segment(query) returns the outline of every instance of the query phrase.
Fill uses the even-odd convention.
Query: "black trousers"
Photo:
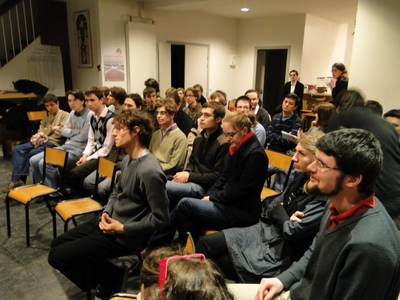
[[[226,241],[223,231],[218,231],[217,233],[209,235],[201,236],[196,244],[196,253],[202,253],[209,259],[213,260],[217,264],[224,274],[226,278],[238,282],[238,278],[233,264],[231,258],[230,258]]]
[[[70,170],[67,176],[66,175],[67,181],[73,192],[74,196],[78,196],[83,197],[91,195],[91,191],[87,191],[84,187],[83,183],[85,178],[97,169],[98,159],[93,159],[89,161],[88,161],[82,165],[78,166],[76,166]],[[67,168],[69,167],[71,166],[67,166]]]
[[[50,265],[61,272],[82,290],[87,291],[99,284],[106,290],[111,291],[120,291],[124,270],[110,263],[107,259],[132,254],[134,250],[120,245],[116,240],[116,236],[103,234],[98,225],[98,216],[90,221],[82,224],[57,237],[52,241],[48,259]]]

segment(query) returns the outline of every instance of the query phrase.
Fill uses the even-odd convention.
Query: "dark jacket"
[[[263,148],[254,134],[252,137],[239,147],[233,155],[227,154],[225,157],[224,168],[218,179],[213,186],[207,193],[210,197],[210,201],[214,202],[217,207],[229,218],[234,226],[242,227],[251,225],[257,223],[260,215],[261,204],[260,197],[261,191],[263,187],[268,167],[268,159]]]
[[[206,192],[215,182],[219,176],[223,168],[224,163],[224,159],[228,151],[229,145],[223,135],[220,125],[217,130],[211,134],[207,139],[205,136],[205,131],[203,130],[200,137],[199,135],[194,141],[193,150],[189,159],[189,162],[185,170],[190,172],[188,181],[201,185]]]
[[[333,100],[330,102],[333,104],[337,107],[339,104],[339,100],[341,100],[337,97],[340,91],[346,91],[348,87],[348,81],[343,79],[341,79],[337,81],[335,86],[332,90],[332,96]]]

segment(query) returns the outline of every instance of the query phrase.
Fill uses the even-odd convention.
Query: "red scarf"
[[[242,145],[252,137],[254,136],[254,135],[253,131],[250,130],[241,140],[237,146],[237,147],[230,146],[229,151],[230,155],[233,156],[234,154],[240,147]]]
[[[342,213],[339,213],[331,203],[329,206],[329,210],[331,211],[331,215],[329,219],[328,229],[331,229],[342,223],[348,219],[354,216],[358,215],[375,206],[375,202],[374,197],[375,193],[372,193],[371,195],[354,206],[348,210]]]

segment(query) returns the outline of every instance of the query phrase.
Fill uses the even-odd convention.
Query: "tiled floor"
[[[11,204],[11,227],[12,225],[11,237],[7,237],[6,215],[4,198],[6,194],[0,194],[0,288],[1,294],[0,298],[9,300],[20,299],[86,299],[86,295],[58,271],[53,269],[47,262],[47,257],[53,235],[52,226],[52,218],[44,203],[32,203],[30,206],[31,242],[31,247],[26,247],[25,236],[25,217],[24,206],[20,205],[15,202]],[[0,157],[0,189],[7,185],[11,177],[11,171],[12,165],[11,160]],[[133,284],[130,285],[129,291],[133,292],[136,288],[137,282],[137,278],[132,280]],[[61,220],[58,224],[58,233],[61,234],[63,229]],[[32,180],[31,175],[28,179],[29,184]]]

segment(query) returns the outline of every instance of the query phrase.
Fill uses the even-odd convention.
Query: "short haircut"
[[[296,73],[297,77],[298,75],[298,71],[293,69],[293,70],[290,71],[289,74],[293,72]]]
[[[127,127],[131,133],[137,125],[140,129],[138,136],[139,137],[139,141],[144,147],[149,147],[150,142],[154,129],[153,120],[149,114],[145,112],[137,110],[125,110],[119,114],[115,115],[114,119],[114,123],[121,124]]]
[[[104,96],[104,95],[101,90],[97,87],[95,86],[91,86],[93,87],[90,87],[86,90],[84,94],[86,95],[84,96],[90,96],[88,95],[94,94],[100,101]]]
[[[259,98],[260,101],[260,95],[258,91],[254,89],[249,89],[243,94],[246,95],[249,93],[256,93],[258,98]]]
[[[220,117],[223,119],[225,116],[226,111],[224,106],[222,103],[215,101],[208,101],[203,104],[202,108],[209,108],[213,109],[214,118],[216,118]]]
[[[400,119],[400,109],[394,109],[387,111],[383,116],[384,118],[389,117],[394,117]]]
[[[197,89],[193,87],[190,87],[186,89],[184,93],[186,95],[189,91],[193,93],[193,94],[197,101],[199,99],[199,95]]]
[[[295,101],[295,106],[297,106],[297,108],[300,104],[300,98],[294,93],[289,93],[285,95],[285,98],[287,98],[291,99]]]
[[[121,87],[113,86],[115,87],[111,87],[110,90],[112,97],[114,97],[120,105],[124,104],[125,99],[127,94],[126,93],[125,89]]]
[[[156,94],[157,92],[155,91],[157,90],[152,87],[146,87],[143,91],[143,96],[145,99],[147,95],[150,95],[154,93]]]
[[[145,86],[147,87],[151,87],[155,89],[155,90],[157,94],[160,90],[159,89],[159,84],[156,79],[152,78],[148,78],[144,83]]]
[[[382,168],[383,156],[379,141],[375,137],[372,133],[363,129],[347,128],[334,131],[328,133],[317,141],[316,144],[317,148],[329,156],[333,156],[336,162],[338,169],[344,174],[352,176],[362,175],[362,179],[358,187],[358,192],[369,194],[373,192],[375,183]]]
[[[76,99],[78,99],[82,101],[85,101],[85,98],[83,92],[78,89],[72,89],[74,90],[70,90],[66,92],[66,96],[67,98],[70,94],[71,95]]]
[[[372,110],[372,111],[380,116],[382,116],[383,112],[383,108],[381,104],[378,101],[374,100],[367,100],[365,103],[365,107],[367,107]]]
[[[177,89],[173,87],[169,87],[165,92],[165,96],[168,97],[172,94],[177,91]]]
[[[200,84],[196,84],[192,87],[196,89],[198,88],[203,94],[203,88]]]
[[[235,102],[235,109],[237,106],[238,101],[244,101],[249,103],[249,109],[251,109],[252,105],[251,99],[248,97],[243,95],[239,97],[238,97]]]
[[[209,98],[210,100],[214,100],[218,98],[218,101],[224,106],[226,106],[227,102],[227,100],[226,93],[220,90],[217,90],[212,93]]]
[[[135,93],[130,93],[132,94],[128,94],[125,99],[127,98],[131,98],[135,103],[137,107],[143,107],[143,100],[140,95],[141,94]]]
[[[177,110],[177,106],[173,98],[164,98],[163,99],[159,99],[156,101],[154,109],[157,110],[157,108],[164,107],[169,114],[176,114]]]
[[[107,97],[109,93],[110,88],[106,86],[100,86],[99,88],[102,92],[105,98],[106,97]]]
[[[59,101],[56,95],[54,94],[48,93],[50,94],[46,94],[43,98],[43,103],[53,102],[54,103],[58,103]]]

